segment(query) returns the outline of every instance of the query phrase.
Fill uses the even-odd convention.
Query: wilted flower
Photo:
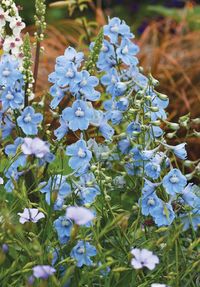
[[[33,155],[37,157],[38,158],[43,158],[46,154],[50,152],[49,147],[47,143],[38,138],[34,138],[34,139],[27,137],[28,138],[24,138],[24,141],[21,147],[22,151],[25,155]]]
[[[140,269],[144,267],[146,267],[152,271],[159,262],[159,258],[150,251],[146,249],[141,249],[135,248],[131,250],[131,254],[135,256],[134,257],[131,261],[131,265],[136,269]]]
[[[30,222],[37,223],[38,221],[39,220],[45,217],[45,215],[36,208],[25,208],[23,212],[24,213],[18,213],[18,214],[20,217],[19,222],[20,220],[20,223],[24,224],[26,222]]]
[[[68,207],[66,211],[66,217],[72,219],[78,225],[84,225],[93,220],[95,216],[94,216],[93,212],[88,209],[84,207],[80,207],[70,206],[72,207]]]
[[[54,268],[48,265],[38,265],[34,267],[33,268],[33,273],[34,277],[43,279],[47,279],[47,278],[52,275],[57,271]]]

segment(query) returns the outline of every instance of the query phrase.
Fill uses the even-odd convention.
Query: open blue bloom
[[[0,86],[11,87],[13,87],[14,86],[16,81],[18,80],[22,80],[23,77],[21,72],[19,70],[19,63],[10,55],[4,55],[1,57],[0,64]]]
[[[72,85],[70,91],[76,95],[83,95],[85,99],[91,101],[95,101],[99,99],[100,97],[100,93],[93,88],[98,85],[99,81],[98,78],[94,76],[90,76],[89,72],[85,70],[79,72],[79,77],[72,82]]]
[[[200,210],[199,208],[195,208],[197,209],[194,209],[190,212],[187,214],[181,214],[180,217],[183,224],[183,229],[184,231],[190,228],[191,226],[194,230],[198,230],[197,229],[200,225]]]
[[[154,209],[158,207],[161,203],[161,201],[156,194],[153,187],[148,190],[149,191],[143,192],[140,202],[141,200],[141,208],[142,214],[146,216],[150,214],[151,215],[153,215],[154,211]]]
[[[114,66],[115,64],[116,66],[115,54],[113,45],[111,43],[104,39],[102,45],[101,51],[99,55],[99,57],[97,63],[97,67],[102,70],[108,70]],[[91,47],[92,49],[92,46]]]
[[[65,66],[66,62],[73,62],[76,67],[80,67],[81,63],[82,62],[84,58],[84,54],[81,52],[76,52],[76,51],[73,47],[69,46],[65,51],[63,56],[61,56],[57,57],[56,62],[57,64],[61,66]]]
[[[158,179],[160,175],[161,169],[160,165],[158,164],[153,160],[152,160],[146,164],[145,167],[145,172],[147,176],[153,179]]]
[[[93,115],[93,116],[91,120],[91,124],[99,128],[99,131],[105,139],[110,140],[111,140],[113,135],[114,135],[114,129],[108,124],[109,116],[108,114],[103,112],[99,110],[95,110],[94,108]]]
[[[118,59],[121,59],[123,63],[125,63],[127,65],[135,65],[135,67],[138,63],[138,59],[135,57],[134,57],[139,51],[139,47],[131,42],[128,38],[123,38],[121,42],[119,47],[118,47],[116,51]]]
[[[35,111],[33,107],[28,106],[22,111],[21,116],[20,115],[17,119],[17,124],[22,128],[23,132],[27,135],[36,135],[38,132],[38,126],[41,122],[43,119],[43,117],[41,113],[35,113]]]
[[[175,217],[175,214],[172,207],[169,203],[161,203],[163,204],[159,204],[156,208],[152,210],[151,215],[152,215],[154,220],[156,224],[156,225],[161,226],[166,226],[170,225],[173,221]]]
[[[93,111],[93,109],[89,107],[85,101],[80,100],[76,100],[73,104],[72,107],[68,107],[64,109],[62,113],[62,117],[65,122],[69,122],[69,128],[74,131],[79,130],[77,129],[84,130],[88,129],[89,124],[92,117]]]
[[[58,236],[59,240],[63,238],[70,237],[71,232],[73,225],[72,221],[68,218],[65,216],[60,216],[59,218],[54,221],[54,228],[56,229]]]
[[[118,40],[118,36],[125,37],[133,38],[133,34],[131,33],[130,32],[130,27],[126,25],[126,23],[125,22],[120,20],[119,18],[115,17],[111,19],[109,19],[108,25],[105,25],[104,28],[104,35],[109,37],[111,42],[116,44]]]
[[[76,186],[79,191],[79,194],[80,200],[82,204],[93,203],[97,195],[100,194],[100,189],[96,182],[95,178],[93,173],[88,173],[84,174],[80,177],[80,181],[79,181],[77,186],[75,183],[75,187],[76,189]]]
[[[70,254],[71,257],[76,260],[77,263],[75,264],[79,267],[81,267],[84,265],[91,266],[93,263],[93,261],[89,258],[95,256],[97,253],[96,248],[89,243],[87,242],[82,241],[78,241],[77,245],[73,248]]]
[[[58,86],[63,88],[68,86],[72,87],[71,86],[74,81],[79,81],[81,77],[80,78],[80,74],[77,71],[77,69],[73,63],[72,62],[68,62],[63,66],[56,66],[55,69],[55,74],[57,79],[56,83]]]
[[[107,73],[108,74],[103,75],[101,79],[101,83],[106,86],[107,86],[106,91],[112,95],[112,97],[122,96],[125,92],[127,88],[127,85],[123,82],[120,81],[120,78],[118,74],[116,69],[115,68],[111,68]]]
[[[81,139],[75,143],[68,146],[65,153],[71,157],[69,160],[69,166],[73,169],[75,170],[83,167],[89,164],[90,161],[92,157],[92,154],[90,150],[88,149],[85,141]]]
[[[167,193],[171,195],[175,195],[177,193],[181,193],[186,185],[187,184],[187,180],[185,176],[183,175],[182,174],[180,170],[176,169],[172,169],[163,179],[162,183]]]
[[[5,111],[10,108],[13,110],[15,109],[19,109],[22,104],[23,104],[24,100],[24,91],[15,89],[7,88],[2,93],[1,97],[3,109]]]

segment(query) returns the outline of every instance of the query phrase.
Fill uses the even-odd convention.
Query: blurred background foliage
[[[136,36],[135,42],[142,48],[139,56],[141,65],[146,73],[151,72],[160,82],[159,88],[162,93],[166,93],[170,99],[169,113],[171,121],[177,121],[179,117],[189,113],[193,118],[200,117],[200,4],[200,0],[193,1],[175,0],[146,0],[142,1],[134,0],[110,0],[106,1],[100,0],[93,1],[89,0],[67,0],[61,1],[47,0],[47,19],[48,26],[43,44],[45,50],[41,57],[37,90],[38,99],[44,94],[44,90],[49,91],[48,74],[53,71],[56,57],[64,52],[66,46],[71,45],[87,53],[88,51],[87,46],[88,42],[94,38],[99,31],[99,27],[105,24],[107,16],[123,18],[131,27]],[[34,23],[34,0],[15,0],[21,9],[21,14],[27,25],[27,29],[33,40],[33,35],[35,30]],[[194,159],[200,156],[199,143],[199,137],[191,136],[187,140],[190,145],[190,156]],[[180,135],[180,142],[185,141],[185,132]],[[76,3],[80,3],[77,9]]]

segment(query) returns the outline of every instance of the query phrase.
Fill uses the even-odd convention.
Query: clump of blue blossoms
[[[142,268],[150,266],[140,258],[141,233],[145,232],[145,237],[154,230],[161,232],[167,228],[175,228],[179,223],[181,233],[191,229],[194,235],[200,223],[200,195],[198,186],[190,182],[195,172],[188,174],[180,168],[187,158],[186,143],[171,145],[167,143],[162,123],[168,123],[166,109],[169,103],[168,97],[156,91],[158,83],[151,75],[144,76],[137,57],[140,48],[133,41],[134,36],[126,23],[115,16],[105,25],[88,50],[89,56],[85,57],[82,52],[78,52],[72,47],[68,47],[63,54],[55,60],[55,69],[49,76],[51,101],[49,111],[57,121],[56,125],[46,124],[45,114],[42,114],[43,102],[36,103],[28,97],[24,75],[18,60],[8,53],[2,56],[0,62],[0,99],[1,103],[0,118],[1,135],[4,142],[0,150],[7,162],[0,171],[0,177],[7,201],[11,200],[12,211],[17,214],[22,210],[26,211],[20,219],[28,238],[33,244],[38,257],[25,273],[33,269],[33,275],[29,274],[29,285],[38,280],[56,280],[54,276],[61,278],[63,286],[79,283],[75,277],[84,285],[95,284],[96,274],[89,282],[81,281],[81,274],[95,269],[101,281],[112,273]],[[160,260],[150,251],[142,249],[144,259],[151,261],[152,255],[155,261],[149,269],[153,270]],[[37,211],[41,220],[34,220],[29,211]],[[130,249],[135,250],[134,264],[130,264]],[[33,240],[30,230],[33,223],[37,236]],[[16,196],[20,206],[19,211],[12,200]],[[137,280],[144,273],[138,274],[130,280]],[[114,279],[108,279],[106,286],[111,286]],[[126,267],[120,265],[119,257]],[[147,222],[150,222],[149,232]]]

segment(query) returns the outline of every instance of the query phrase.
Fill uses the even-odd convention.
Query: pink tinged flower
[[[17,36],[19,36],[21,32],[21,29],[22,31],[25,27],[25,23],[23,23],[21,17],[16,17],[18,18],[12,18],[9,25],[12,30],[14,35]]]
[[[131,265],[136,269],[140,269],[144,267],[146,267],[152,271],[159,262],[159,258],[150,251],[146,249],[141,249],[135,248],[131,250],[131,254],[135,256],[134,257],[131,261]]]
[[[93,220],[95,216],[94,215],[90,210],[84,207],[78,207],[70,206],[72,207],[68,207],[66,211],[66,217],[71,219],[72,220],[78,225],[84,225]]]
[[[54,268],[48,265],[38,265],[34,267],[33,268],[33,273],[34,277],[43,279],[47,279],[47,278],[52,275],[57,271]]]
[[[38,158],[43,158],[46,154],[50,152],[49,147],[47,143],[38,138],[34,138],[34,139],[28,137],[24,139],[24,142],[21,147],[22,151],[25,155],[34,155]]]
[[[31,222],[36,223],[41,219],[45,217],[45,215],[36,208],[25,208],[23,212],[24,213],[18,213],[18,214],[20,217],[19,221],[22,225],[23,224],[26,222]]]

